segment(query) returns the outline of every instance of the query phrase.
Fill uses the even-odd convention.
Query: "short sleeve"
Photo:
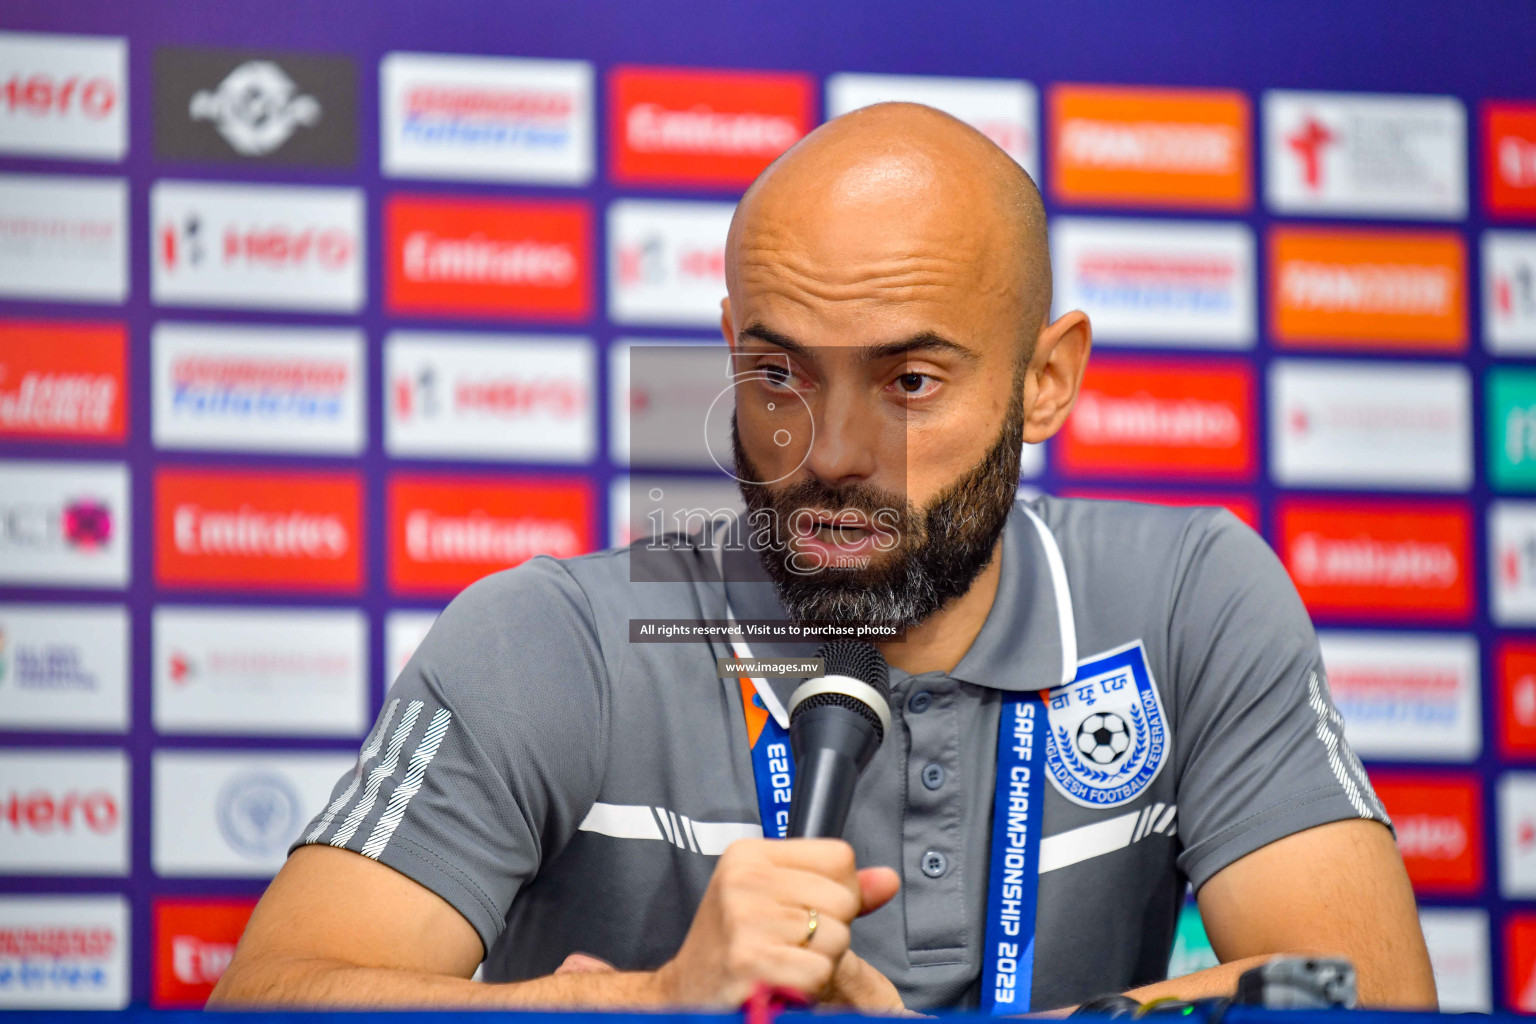
[[[1331,701],[1316,635],[1308,615],[1285,569],[1263,539],[1224,509],[1192,536],[1174,598],[1169,641],[1171,667],[1178,681],[1174,763],[1178,772],[1179,833],[1183,844],[1178,866],[1197,888],[1231,862],[1285,836],[1332,821],[1359,817],[1391,824],[1360,763],[1343,738],[1343,721]]]
[[[556,560],[542,557],[480,581],[463,592],[443,612],[391,689],[353,770],[339,780],[325,809],[307,826],[294,846],[324,842],[376,859],[432,890],[462,913],[489,948],[501,933],[513,898],[573,834],[596,797],[602,777],[607,740],[606,676],[591,610],[580,587]]]

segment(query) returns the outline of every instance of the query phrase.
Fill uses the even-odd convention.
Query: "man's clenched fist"
[[[722,855],[677,956],[656,972],[661,1002],[673,1005],[734,1008],[745,1002],[759,982],[874,1010],[900,1011],[901,1004],[893,986],[860,959],[847,954],[852,919],[879,908],[896,894],[900,879],[891,868],[856,869],[853,850],[845,841],[829,839],[739,840]],[[816,910],[816,927],[806,943],[812,909]]]

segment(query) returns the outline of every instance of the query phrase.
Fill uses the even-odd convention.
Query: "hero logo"
[[[126,83],[127,41],[121,38],[55,34],[0,32],[0,141],[0,152],[82,159],[120,160],[126,152]]]
[[[509,458],[579,462],[589,459],[596,445],[592,395],[595,357],[587,339],[464,335],[437,335],[396,332],[386,341],[386,373],[391,395],[386,431],[386,450],[397,455]]]
[[[610,77],[615,142],[612,148],[613,174],[617,181],[730,186],[746,185],[777,156],[801,138],[812,127],[812,81],[803,75],[634,68],[619,68]]]
[[[622,323],[698,325],[718,324],[720,299],[725,294],[724,247],[733,207],[723,203],[692,203],[619,199],[608,210],[609,246],[609,306],[611,318]]]
[[[1267,158],[1266,191],[1270,206],[1282,212],[1455,219],[1466,215],[1465,113],[1460,101],[1450,97],[1400,96],[1366,96],[1337,93],[1269,91],[1263,98]]]
[[[1471,611],[1470,547],[1471,527],[1467,509],[1461,504],[1373,502],[1342,503],[1291,499],[1279,505],[1279,550],[1304,601],[1314,613],[1356,618],[1464,619]]]
[[[120,751],[70,751],[11,748],[0,755],[0,829],[0,869],[9,874],[125,874],[127,870],[128,801],[126,756]]]
[[[1484,232],[1482,243],[1484,286],[1484,332],[1489,348],[1496,353],[1525,354],[1536,351],[1536,233],[1500,231]]]
[[[581,186],[591,179],[593,159],[592,66],[586,62],[392,53],[381,61],[382,169],[387,176],[541,182]]]
[[[301,309],[352,312],[363,303],[363,204],[360,189],[274,185],[225,185],[160,180],[151,190],[152,218],[155,230],[152,288],[155,301],[168,304]]]
[[[210,121],[236,152],[251,156],[265,155],[282,146],[299,126],[312,127],[319,122],[322,112],[320,102],[313,96],[299,93],[297,86],[283,69],[272,61],[254,60],[242,64],[229,73],[216,90],[200,90],[191,97],[189,113],[193,121]]]

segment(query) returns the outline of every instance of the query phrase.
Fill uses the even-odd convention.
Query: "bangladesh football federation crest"
[[[1047,698],[1048,729],[1046,747],[1048,776],[1057,790],[1074,803],[1091,808],[1111,808],[1133,800],[1149,786],[1168,759],[1171,739],[1160,695],[1149,670],[1140,640],[1080,662],[1074,681],[1048,691]]]

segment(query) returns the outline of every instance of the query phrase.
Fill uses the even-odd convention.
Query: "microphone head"
[[[861,640],[837,639],[825,642],[816,653],[824,662],[823,674],[800,685],[791,697],[790,714],[791,723],[804,712],[816,707],[839,706],[855,712],[872,723],[881,742],[890,724],[888,664],[873,644]]]

